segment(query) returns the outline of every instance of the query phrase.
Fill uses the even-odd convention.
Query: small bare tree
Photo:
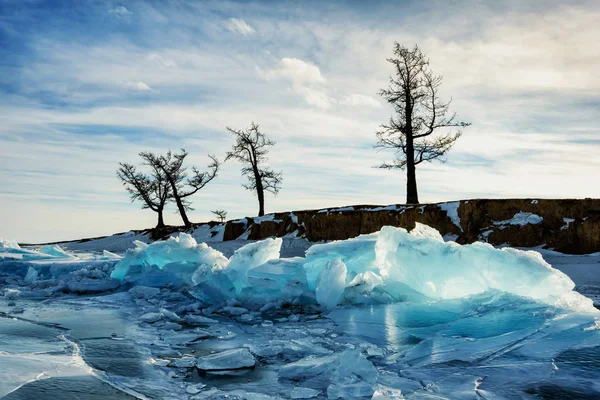
[[[450,103],[441,101],[438,95],[438,89],[442,82],[442,76],[435,76],[429,68],[429,62],[416,45],[412,50],[394,43],[394,57],[387,59],[394,67],[396,77],[391,77],[388,89],[382,89],[379,93],[394,109],[396,116],[392,116],[388,124],[382,124],[376,133],[377,141],[376,147],[382,149],[393,149],[396,153],[396,159],[391,163],[383,163],[378,168],[407,170],[407,204],[419,204],[416,177],[416,164],[437,159],[444,162],[443,156],[447,154],[455,142],[461,135],[461,129],[453,132],[450,128],[455,127],[462,128],[471,124],[458,121],[455,113],[448,114]],[[447,132],[438,136],[432,134],[445,127]]]
[[[158,214],[158,221],[156,229],[165,227],[163,216],[164,207],[170,197],[170,185],[162,171],[158,168],[154,168],[150,176],[136,170],[136,167],[131,164],[125,163],[119,163],[119,168],[117,171],[117,176],[130,194],[131,201],[142,201],[142,209],[150,209]]]
[[[186,211],[193,210],[190,200],[188,198],[196,193],[217,176],[220,163],[214,155],[208,155],[211,160],[208,166],[208,171],[200,172],[197,168],[193,166],[191,176],[188,176],[188,168],[183,165],[184,161],[188,154],[183,148],[180,153],[173,153],[169,150],[166,155],[156,155],[150,152],[142,152],[140,155],[146,164],[158,169],[163,173],[170,186],[171,194],[186,228],[190,228],[192,225],[188,218]]]
[[[223,210],[215,210],[211,211],[218,219],[220,223],[224,222],[227,216],[227,211]]]
[[[235,138],[235,143],[232,148],[232,151],[228,152],[225,160],[234,159],[244,164],[240,173],[248,179],[248,183],[243,185],[248,190],[256,192],[259,204],[259,211],[258,216],[264,216],[264,191],[277,195],[281,187],[282,179],[282,172],[275,172],[269,167],[263,165],[267,160],[267,155],[270,149],[275,143],[259,130],[259,126],[253,122],[248,129],[242,130],[237,130],[227,127],[227,130],[233,134]]]

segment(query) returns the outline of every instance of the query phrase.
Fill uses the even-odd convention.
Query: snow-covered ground
[[[215,399],[332,398],[413,399],[592,398],[600,397],[600,314],[581,293],[598,301],[600,293],[600,254],[571,256],[541,249],[538,253],[508,249],[495,249],[486,244],[462,246],[443,240],[436,231],[420,224],[411,234],[396,228],[385,228],[379,233],[345,241],[313,245],[302,239],[269,239],[258,242],[241,240],[222,242],[214,232],[199,232],[148,245],[148,237],[133,234],[64,246],[23,249],[14,244],[0,241],[0,396],[9,399],[54,398],[60,399],[137,398],[164,399]]]

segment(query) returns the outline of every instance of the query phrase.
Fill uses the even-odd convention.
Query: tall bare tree
[[[220,163],[214,155],[208,155],[211,160],[208,166],[208,171],[201,172],[194,165],[191,169],[193,173],[188,177],[188,168],[183,165],[184,161],[188,154],[183,148],[180,153],[173,153],[169,150],[166,155],[159,155],[149,152],[142,152],[140,155],[146,164],[158,169],[163,173],[170,186],[171,195],[178,209],[180,215],[184,223],[185,227],[190,228],[192,225],[186,213],[187,210],[193,210],[189,197],[196,193],[217,176],[220,165]]]
[[[129,193],[132,201],[142,201],[142,209],[150,209],[158,214],[158,221],[156,229],[165,227],[163,216],[164,207],[170,197],[170,185],[163,172],[158,168],[153,168],[152,174],[149,176],[141,172],[137,171],[136,167],[131,164],[125,163],[119,163],[119,168],[117,171],[117,175]]]
[[[237,130],[227,127],[227,130],[233,134],[235,139],[235,143],[232,148],[232,151],[228,152],[225,160],[234,159],[244,164],[240,173],[248,179],[248,183],[243,185],[248,190],[256,192],[259,204],[259,211],[258,216],[264,216],[264,191],[277,195],[281,187],[282,179],[282,172],[275,172],[269,167],[264,165],[267,160],[267,155],[272,147],[275,143],[259,130],[259,126],[253,122],[250,126],[244,130]]]
[[[411,50],[395,42],[392,58],[387,59],[394,67],[395,76],[390,77],[389,88],[380,90],[379,94],[394,108],[395,116],[391,117],[388,124],[382,124],[376,133],[377,141],[376,147],[382,149],[391,149],[395,151],[396,158],[393,162],[381,164],[378,168],[407,170],[407,193],[406,204],[419,204],[416,177],[416,166],[423,162],[438,159],[443,162],[445,156],[462,133],[460,129],[452,131],[452,128],[461,128],[471,125],[469,123],[458,121],[455,113],[449,113],[450,101],[446,102],[440,100],[438,90],[442,82],[442,77],[434,75],[429,66],[429,61],[416,45]],[[444,130],[443,134],[435,135],[439,130]]]

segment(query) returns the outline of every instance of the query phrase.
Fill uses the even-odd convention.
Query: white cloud
[[[282,58],[279,63],[276,69],[272,70],[272,74],[289,79],[291,81],[295,84],[306,84],[321,83],[325,81],[325,80],[321,74],[320,70],[317,66],[296,58]]]
[[[291,82],[291,90],[301,96],[308,105],[323,109],[328,109],[334,101],[326,92],[321,85],[326,81],[321,73],[319,68],[315,65],[296,58],[282,58],[274,69],[263,71],[258,68],[258,74],[265,79],[271,81],[281,79]]]
[[[120,16],[120,17],[129,15],[134,14],[125,7],[121,5],[122,6],[117,6],[110,8],[109,9],[109,13],[114,14],[112,15]]]
[[[138,81],[134,82],[127,82],[123,84],[127,88],[140,91],[152,91],[151,87],[149,86],[145,83],[141,81]]]
[[[341,102],[344,105],[359,107],[381,108],[381,103],[369,96],[361,94],[352,94],[345,97]]]
[[[230,18],[226,25],[231,32],[235,32],[247,36],[256,33],[256,31],[242,19]]]
[[[332,104],[335,100],[331,98],[323,91],[319,89],[300,85],[292,86],[292,90],[301,95],[304,99],[306,103],[312,106],[322,109],[326,109],[330,108]]]

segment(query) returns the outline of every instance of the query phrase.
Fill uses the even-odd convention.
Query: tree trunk
[[[190,228],[193,226],[192,225],[187,216],[185,208],[182,202],[180,197],[175,197],[175,198],[179,213],[183,221],[186,228]]]
[[[416,176],[416,170],[414,162],[414,158],[412,162],[407,159],[407,195],[406,204],[419,204],[417,187]],[[414,149],[412,153],[414,154]]]
[[[416,179],[416,168],[414,160],[414,143],[412,125],[412,112],[413,110],[411,102],[411,94],[409,89],[406,89],[405,95],[406,97],[405,103],[406,129],[406,150],[405,157],[406,155],[407,178],[407,195],[406,204],[419,204]]]
[[[256,189],[259,205],[259,209],[258,216],[264,216],[265,213],[264,208],[264,190],[258,167],[253,165],[253,167],[255,178],[255,183]]]
[[[163,216],[163,210],[161,209],[157,211],[158,215],[158,222],[156,228],[157,229],[164,228],[165,226]]]

